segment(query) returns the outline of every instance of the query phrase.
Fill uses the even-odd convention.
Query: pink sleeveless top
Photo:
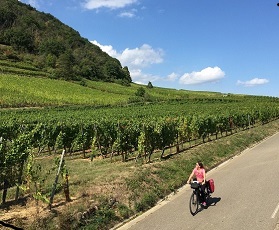
[[[200,168],[198,171],[197,168],[193,168],[195,169],[193,171],[196,177],[198,182],[203,182],[204,178],[205,169],[204,168]]]

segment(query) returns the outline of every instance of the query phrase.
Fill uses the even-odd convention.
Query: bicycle
[[[191,195],[189,204],[190,212],[193,216],[199,211],[199,206],[201,206],[201,184],[197,181],[192,181],[194,182],[190,183],[192,190],[193,188],[193,193]],[[209,199],[210,195],[210,190],[208,184],[208,182],[206,182],[205,192],[205,196],[206,202]]]

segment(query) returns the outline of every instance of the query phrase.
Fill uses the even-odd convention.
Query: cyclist
[[[196,165],[188,179],[187,183],[190,183],[191,179],[195,176],[197,181],[201,184],[201,197],[202,201],[201,201],[203,206],[206,206],[205,192],[206,184],[206,175],[204,167],[202,163],[203,162],[197,162]]]

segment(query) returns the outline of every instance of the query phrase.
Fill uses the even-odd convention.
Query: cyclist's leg
[[[206,190],[209,195],[210,193],[210,187],[208,179],[206,182]]]
[[[202,202],[206,202],[205,191],[206,187],[206,183],[202,185],[201,186],[201,200]]]

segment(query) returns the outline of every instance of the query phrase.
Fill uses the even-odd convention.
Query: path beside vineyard
[[[279,185],[278,181],[279,175],[279,133],[267,139],[258,145],[245,151],[239,155],[217,167],[208,173],[208,178],[214,178],[216,189],[210,200],[210,205],[194,216],[189,213],[189,201],[191,190],[188,184],[184,187],[176,194],[170,197],[155,207],[137,218],[118,228],[118,230],[140,230],[145,229],[156,230],[154,229],[167,230],[203,229],[210,230],[244,230],[248,229],[259,230],[270,230],[279,229]]]

